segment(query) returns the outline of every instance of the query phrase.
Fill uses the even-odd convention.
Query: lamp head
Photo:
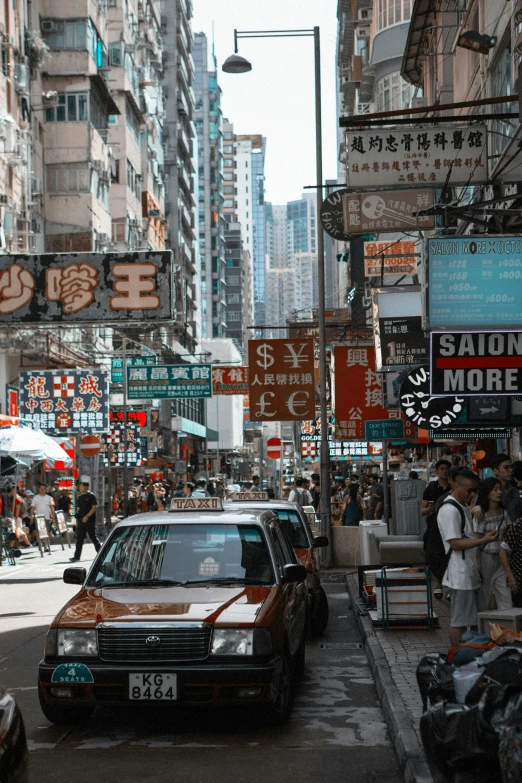
[[[487,54],[495,45],[497,41],[497,37],[479,33],[478,31],[472,30],[468,30],[461,34],[456,45],[482,54]]]
[[[233,54],[226,59],[222,66],[222,71],[229,73],[245,73],[251,71],[252,67],[251,63],[247,60],[237,54]]]

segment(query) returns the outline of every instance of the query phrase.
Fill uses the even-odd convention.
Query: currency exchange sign
[[[109,385],[107,372],[95,369],[62,369],[64,370],[24,371],[20,373],[19,401],[20,417],[46,432],[59,434],[79,432],[90,433],[106,432],[109,428]]]
[[[212,366],[208,364],[184,364],[180,365],[162,365],[138,367],[127,367],[128,391],[129,400],[144,399],[169,399],[192,398],[203,398],[212,396]]]
[[[248,344],[250,389],[250,418],[252,422],[271,421],[285,421],[313,419],[315,415],[314,356],[314,338],[302,338],[259,340],[250,340]]]
[[[172,251],[152,251],[148,252],[81,254],[0,255],[0,323],[7,324],[51,323],[58,322],[62,326],[78,323],[106,323],[126,321],[155,323],[172,320]]]
[[[469,126],[398,128],[377,129],[369,131],[351,131],[346,133],[347,169],[347,187],[352,188],[374,188],[400,186],[434,187],[444,184],[474,184],[487,182],[487,131],[484,125]]]
[[[366,440],[364,422],[373,419],[391,419],[400,418],[400,410],[384,408],[382,375],[375,372],[375,350],[373,345],[350,344],[334,348],[335,372],[335,410],[336,424],[335,437],[340,440],[353,439],[361,441]]]
[[[221,365],[212,367],[212,377],[213,395],[241,395],[248,394],[249,389],[248,376],[248,367],[244,366],[224,366]]]

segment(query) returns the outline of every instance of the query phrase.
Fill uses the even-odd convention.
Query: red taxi
[[[307,601],[306,570],[297,558],[280,522],[271,508],[249,509],[237,505],[224,511],[220,498],[173,498],[170,510],[137,515],[124,520],[113,530],[89,570],[68,567],[63,575],[65,583],[82,585],[80,591],[62,609],[52,623],[46,638],[44,657],[39,666],[39,698],[44,715],[53,723],[66,724],[88,718],[98,704],[137,705],[158,702],[179,705],[262,705],[268,718],[275,723],[286,721],[292,709],[296,682],[304,666]]]
[[[309,613],[310,629],[313,636],[319,636],[323,634],[328,624],[329,612],[327,596],[321,584],[321,579],[319,567],[315,553],[316,549],[328,546],[328,536],[314,536],[311,530],[307,515],[304,508],[293,502],[277,500],[270,500],[267,492],[250,490],[236,493],[232,496],[231,501],[232,506],[240,503],[250,509],[261,509],[268,508],[277,515],[296,553],[306,568],[307,574],[306,578],[309,596]]]

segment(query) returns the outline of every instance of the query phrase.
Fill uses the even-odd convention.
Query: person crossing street
[[[89,491],[89,482],[83,481],[80,484],[80,492],[77,501],[76,518],[77,522],[76,533],[77,537],[75,554],[69,561],[76,562],[80,561],[84,541],[87,534],[88,533],[97,553],[102,546],[96,535],[95,526],[97,503],[95,495]]]

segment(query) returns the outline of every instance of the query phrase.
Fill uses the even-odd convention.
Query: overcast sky
[[[314,54],[312,37],[251,40],[239,40],[239,53],[249,60],[253,67],[251,73],[232,75],[223,73],[220,68],[224,60],[233,53],[233,30],[265,30],[320,27],[321,41],[323,147],[323,171],[325,179],[336,179],[336,134],[337,120],[335,102],[336,0],[205,0],[194,0],[193,32],[206,32],[211,47],[213,27],[215,51],[218,62],[218,78],[223,94],[223,115],[233,122],[237,134],[263,133],[267,140],[265,175],[266,199],[278,205],[300,198],[304,185],[315,185]]]

